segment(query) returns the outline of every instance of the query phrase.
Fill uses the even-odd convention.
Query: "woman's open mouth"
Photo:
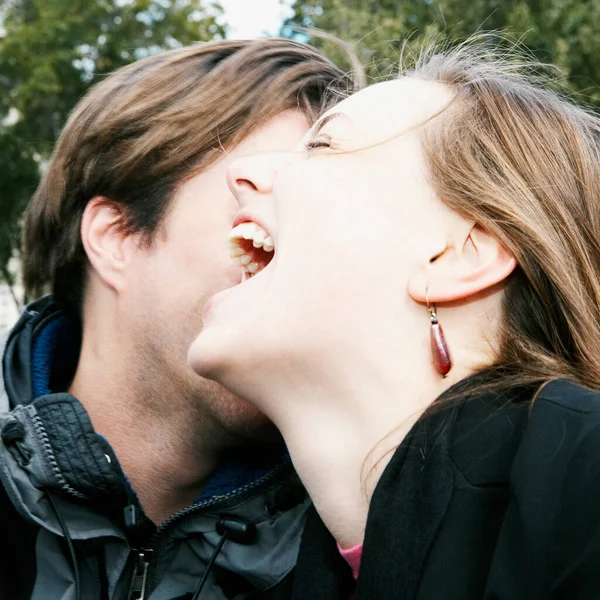
[[[259,225],[254,222],[248,221],[239,224],[233,228],[229,235],[229,250],[230,256],[237,259],[243,270],[245,278],[252,277],[264,269],[271,261],[274,255],[274,245],[272,237]]]

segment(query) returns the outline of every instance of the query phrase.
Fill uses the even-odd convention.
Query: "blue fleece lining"
[[[72,319],[66,316],[61,316],[49,322],[39,334],[33,344],[31,369],[33,394],[34,398],[55,392],[61,392],[66,390],[51,389],[51,375],[58,373],[72,375],[76,368],[79,353],[78,340]],[[259,448],[255,453],[244,448],[236,461],[228,461],[222,464],[209,480],[195,503],[234,492],[266,475],[279,465],[290,462],[290,456],[282,445],[274,452],[267,454]]]
[[[205,485],[202,494],[196,499],[195,503],[201,502],[214,497],[224,495],[243,487],[266,475],[278,466],[292,461],[286,449],[279,453],[270,456],[270,460],[257,462],[257,456],[245,450],[240,460],[235,462],[229,462],[222,464]]]
[[[32,389],[34,398],[54,392],[59,392],[65,390],[51,390],[50,383],[52,373],[59,371],[63,373],[69,371],[73,374],[76,367],[79,350],[75,345],[77,337],[73,331],[74,327],[70,317],[62,316],[51,321],[47,324],[34,341],[32,353]]]

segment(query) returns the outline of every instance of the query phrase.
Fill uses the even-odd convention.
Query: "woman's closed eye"
[[[305,144],[306,150],[311,150],[319,148],[331,148],[331,138],[322,135],[312,140],[308,140]]]

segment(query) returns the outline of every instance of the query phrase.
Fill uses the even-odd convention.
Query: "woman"
[[[265,412],[281,430],[296,468],[317,509],[308,518],[293,584],[295,600],[348,598],[357,579],[354,599],[600,599],[600,394],[600,291],[600,120],[526,78],[526,69],[467,45],[454,50],[426,55],[405,77],[368,88],[341,102],[312,128],[300,153],[246,157],[229,168],[229,185],[241,205],[229,243],[249,276],[242,284],[214,296],[204,313],[204,329],[190,350],[189,361],[198,373],[218,380]]]

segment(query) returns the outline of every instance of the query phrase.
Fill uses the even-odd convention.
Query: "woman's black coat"
[[[368,518],[360,573],[355,592],[354,600],[468,600],[475,599],[498,600],[600,600],[600,394],[559,379],[544,386],[533,403],[531,389],[478,398],[420,420],[394,454],[374,491]],[[294,576],[290,578],[294,600],[347,600],[354,586],[348,566],[338,554],[335,542],[314,511],[307,523]]]

